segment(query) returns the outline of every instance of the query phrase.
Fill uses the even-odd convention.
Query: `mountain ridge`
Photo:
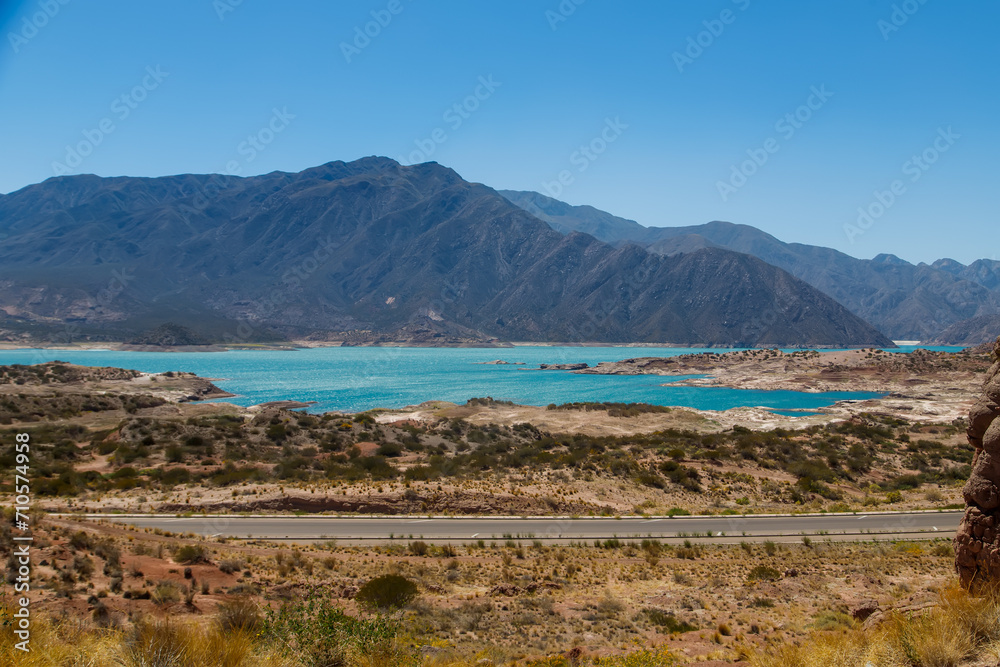
[[[371,157],[351,162],[334,161],[296,173],[276,172],[247,178],[189,174],[157,178],[75,176],[51,179],[0,198],[0,231],[9,235],[0,249],[0,329],[40,331],[72,324],[82,335],[132,338],[169,321],[207,339],[267,337],[442,342],[488,340],[802,346],[888,346],[889,339],[824,295],[783,271],[750,256],[712,247],[677,258],[650,253],[632,244],[615,248],[585,233],[561,234],[484,185],[466,182],[455,171],[432,162],[405,167],[388,158]]]
[[[535,192],[503,190],[501,194],[558,230],[577,227],[592,231],[598,238],[614,245],[627,242],[638,243],[652,252],[668,256],[712,246],[750,254],[787,271],[823,292],[895,340],[930,340],[938,338],[951,326],[971,319],[1000,313],[1000,291],[992,290],[989,285],[1000,286],[1000,261],[979,260],[966,268],[956,262],[945,267],[923,264],[914,265],[886,252],[870,260],[857,259],[833,249],[797,243],[787,243],[752,226],[716,221],[699,225],[665,228],[647,227],[589,206],[576,207]]]

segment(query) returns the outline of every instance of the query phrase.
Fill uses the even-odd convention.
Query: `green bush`
[[[70,537],[69,544],[73,550],[80,549],[90,549],[92,545],[92,541],[89,535],[83,531],[77,531]]]
[[[642,611],[651,623],[670,633],[683,633],[698,629],[684,620],[678,620],[674,614],[657,608],[647,608]]]
[[[359,604],[370,609],[383,611],[402,608],[411,602],[417,595],[417,586],[411,581],[400,575],[390,575],[377,577],[369,581],[360,588],[357,594],[356,599]]]
[[[377,655],[389,657],[398,652],[393,642],[397,632],[396,623],[382,616],[365,621],[348,615],[329,600],[313,594],[303,600],[287,603],[278,609],[266,611],[261,634],[286,646],[290,651],[300,656],[303,663],[312,667],[355,664],[349,661],[351,652],[365,656]],[[403,664],[404,655],[396,655],[398,659],[385,664]]]
[[[402,445],[398,443],[384,443],[378,448],[376,453],[380,456],[387,457],[399,457],[402,453]]]
[[[781,573],[776,569],[766,565],[756,565],[749,573],[747,577],[748,581],[775,581],[781,578]]]
[[[642,485],[660,489],[666,488],[666,484],[662,477],[652,472],[645,471],[639,473],[636,477],[636,482]]]
[[[184,564],[188,564],[199,563],[208,561],[208,556],[207,551],[203,545],[183,545],[176,549],[174,553],[174,560],[179,563]]]
[[[160,581],[157,585],[151,596],[152,601],[157,604],[168,604],[177,602],[180,600],[183,590],[179,584],[171,581]]]

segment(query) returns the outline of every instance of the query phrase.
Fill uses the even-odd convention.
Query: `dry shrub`
[[[837,634],[816,633],[799,646],[783,646],[755,652],[748,657],[752,667],[825,667],[829,665],[870,665],[874,667],[955,667],[978,657],[994,656],[1000,643],[1000,597],[995,589],[984,595],[974,596],[956,585],[942,591],[938,606],[922,611],[890,614],[886,619],[869,629],[857,628]]]
[[[230,634],[238,632],[244,632],[254,634],[260,630],[263,621],[259,605],[247,596],[238,596],[219,605],[216,620],[219,627],[223,634]]]
[[[203,629],[195,623],[161,622],[139,618],[130,629],[102,629],[80,619],[55,620],[42,614],[32,616],[30,654],[15,649],[17,639],[11,626],[0,625],[0,665],[15,665],[19,667],[298,667],[302,665],[297,656],[289,654],[286,646],[266,643],[245,632],[222,633],[219,628]]]
[[[246,567],[245,563],[242,559],[232,558],[224,559],[220,561],[218,566],[219,570],[226,574],[232,574],[240,571]]]
[[[159,605],[174,603],[180,600],[185,591],[184,588],[175,582],[169,581],[160,581],[157,585],[152,594],[152,598],[153,602]]]
[[[123,667],[169,667],[191,663],[193,657],[189,633],[177,625],[170,623],[155,623],[140,619],[126,635],[120,646],[118,658]]]

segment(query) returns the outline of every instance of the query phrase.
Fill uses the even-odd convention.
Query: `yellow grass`
[[[281,653],[280,648],[256,643],[254,638],[242,633],[223,634],[216,629],[207,629],[188,624],[142,622],[127,630],[97,628],[85,622],[69,621],[54,621],[44,618],[35,618],[31,627],[30,653],[25,653],[15,648],[17,640],[10,626],[0,629],[0,664],[22,667],[183,667],[189,666],[220,667],[297,667],[301,663]]]
[[[1000,645],[1000,595],[995,591],[976,598],[955,584],[943,591],[938,605],[926,610],[904,613],[893,613],[876,625],[868,629],[857,627],[833,635],[817,633],[795,646],[778,646],[755,652],[748,659],[753,667],[827,667],[831,665],[854,665],[876,667],[960,667],[982,658],[997,658]]]
[[[56,620],[40,617],[33,620],[31,630],[30,653],[25,653],[15,648],[17,640],[10,626],[0,627],[0,665],[22,667],[320,667],[302,655],[297,655],[284,646],[241,631],[224,633],[216,627],[207,628],[190,623],[141,620],[128,629],[102,629],[86,621]],[[343,646],[345,662],[324,662],[322,667],[335,664],[348,667],[481,667],[483,654],[469,658],[444,654],[423,657],[395,643],[390,643],[369,654],[361,654]],[[639,650],[623,656],[584,660],[577,664],[605,667],[673,667],[678,664],[668,650]],[[539,667],[570,667],[571,663],[561,656],[531,663]]]
[[[938,605],[925,610],[890,614],[869,629],[857,626],[834,633],[817,632],[795,645],[772,646],[750,653],[748,660],[753,667],[828,667],[832,665],[857,665],[867,667],[959,667],[1000,657],[1000,595],[993,593],[976,597],[955,585],[942,591]],[[85,621],[36,618],[32,620],[31,652],[27,654],[15,649],[16,637],[11,626],[0,627],[0,664],[22,667],[302,667],[310,663],[278,643],[244,631],[223,632],[215,625],[204,626],[173,621],[139,620],[128,628],[103,629]],[[477,664],[479,659],[440,654],[423,657],[391,642],[374,654],[361,655],[346,649],[344,667],[463,667]],[[596,662],[585,657],[579,665],[599,664],[603,667],[666,667],[679,664],[666,650],[645,650]],[[532,663],[538,667],[569,667],[570,662],[559,655]]]

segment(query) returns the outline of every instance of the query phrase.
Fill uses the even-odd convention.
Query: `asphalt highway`
[[[533,539],[556,541],[607,539],[613,538],[704,539],[731,541],[772,539],[776,541],[798,541],[805,535],[815,539],[882,539],[952,537],[961,519],[962,511],[884,513],[722,516],[657,518],[564,518],[556,517],[510,518],[394,517],[280,516],[202,515],[185,516],[165,515],[86,515],[95,518],[172,532],[241,539],[378,541],[417,539],[439,542],[446,541]]]

